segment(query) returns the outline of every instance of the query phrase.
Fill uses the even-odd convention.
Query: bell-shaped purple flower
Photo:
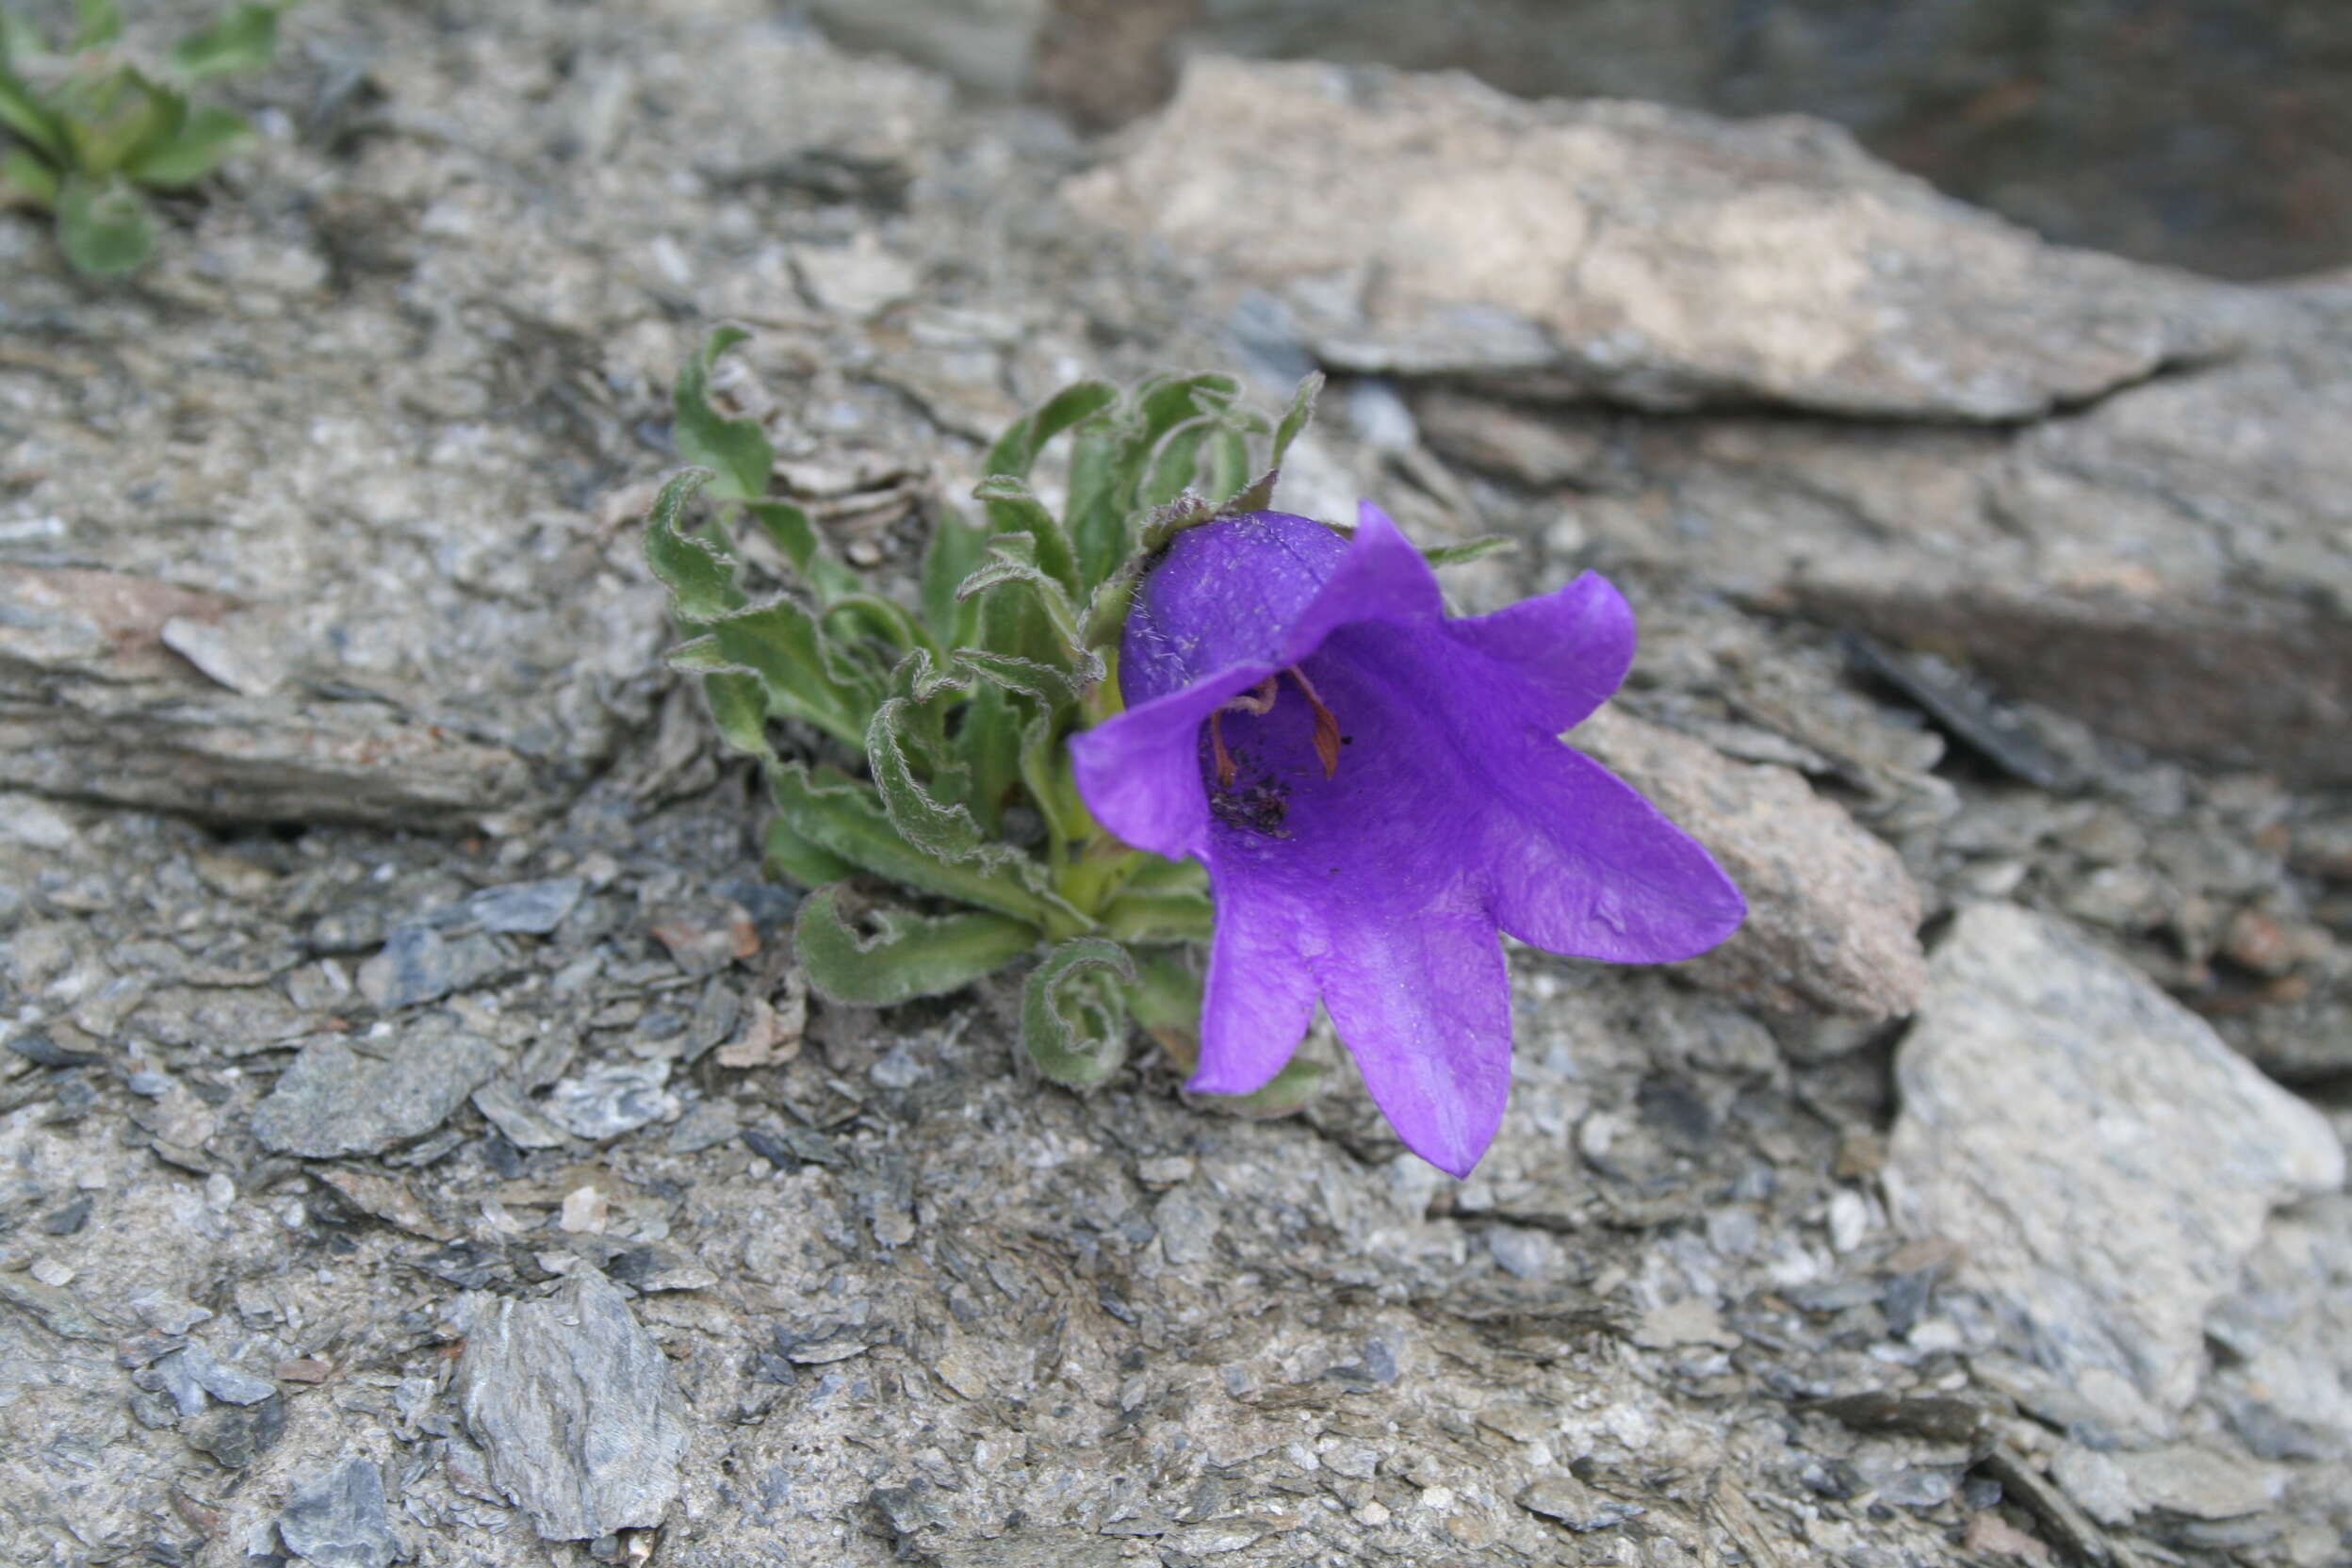
[[[1633,657],[1635,625],[1624,597],[1594,574],[1487,617],[1447,619],[1433,571],[1384,514],[1366,502],[1352,542],[1310,519],[1273,512],[1236,515],[1181,531],[1140,582],[1124,633],[1119,678],[1127,710],[1071,741],[1078,787],[1098,820],[1129,845],[1207,865],[1217,911],[1194,1090],[1238,1095],[1263,1086],[1289,1060],[1321,1000],[1380,1107],[1412,1151],[1456,1176],[1467,1175],[1497,1132],[1511,1078],[1511,995],[1498,932],[1560,954],[1627,963],[1684,959],[1724,940],[1744,916],[1742,896],[1707,854],[1621,780],[1558,740],[1617,689]]]

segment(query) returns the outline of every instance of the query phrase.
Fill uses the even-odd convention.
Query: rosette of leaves
[[[671,662],[700,678],[724,741],[762,761],[776,810],[765,837],[768,872],[809,890],[796,914],[796,953],[820,996],[872,1006],[952,992],[1005,966],[1024,965],[1022,1045],[1043,1075],[1076,1088],[1100,1085],[1120,1067],[1132,1027],[1144,1027],[1190,1070],[1200,991],[1188,947],[1210,936],[1211,907],[1202,869],[1127,848],[1095,824],[1071,779],[1067,738],[1119,710],[1111,663],[1139,568],[1179,527],[1266,504],[1281,457],[1308,418],[1319,378],[1310,378],[1278,421],[1243,406],[1233,379],[1215,373],[1151,381],[1127,393],[1093,380],[1067,387],[1010,428],[986,454],[974,519],[939,515],[910,604],[887,596],[837,555],[804,509],[768,493],[774,450],[759,422],[717,409],[709,395],[712,363],[747,335],[732,327],[715,332],[675,386],[676,446],[693,466],[664,485],[648,518],[647,552],[685,638]],[[1243,1108],[1270,1114],[1300,1102],[1323,1070],[1303,1060]],[[1042,453],[1067,441],[1067,500],[1057,514],[1029,485]],[[776,569],[755,589],[751,540]]]
[[[254,135],[247,118],[226,107],[192,102],[191,91],[214,78],[267,67],[274,57],[281,4],[240,4],[149,60],[137,58],[124,49],[119,0],[74,0],[74,33],[56,48],[28,17],[14,8],[0,8],[0,206],[21,205],[53,213],[61,250],[77,271],[102,277],[129,273],[147,262],[155,247],[155,224],[144,191],[187,188],[213,172]]]

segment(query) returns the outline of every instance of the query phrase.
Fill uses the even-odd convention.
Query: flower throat
[[[1343,741],[1338,723],[1304,672],[1296,663],[1265,679],[1258,686],[1228,701],[1207,720],[1217,782],[1220,790],[1234,788],[1238,770],[1222,736],[1221,718],[1224,711],[1238,710],[1261,717],[1274,709],[1282,674],[1294,678],[1314,714],[1313,743],[1326,780],[1335,777]]]

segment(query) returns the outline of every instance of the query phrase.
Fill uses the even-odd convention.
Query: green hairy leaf
[[[243,116],[224,108],[206,106],[192,110],[175,134],[130,158],[123,172],[134,180],[149,186],[174,188],[190,185],[210,174],[255,136],[252,126]]]
[[[750,336],[743,329],[730,326],[715,329],[700,351],[680,372],[674,389],[674,442],[682,460],[713,470],[712,493],[722,498],[755,500],[764,494],[774,459],[773,448],[756,418],[725,416],[710,403],[708,392],[710,370],[720,355]]]
[[[1210,374],[1153,379],[1125,395],[1099,381],[1069,386],[1015,424],[987,452],[971,516],[935,515],[916,591],[869,582],[834,553],[808,511],[765,494],[775,453],[760,423],[712,402],[712,367],[746,335],[722,326],[681,369],[674,388],[676,446],[694,466],[665,484],[647,517],[647,560],[670,594],[681,638],[672,664],[702,678],[722,739],[764,764],[776,809],[763,846],[768,874],[817,890],[802,907],[802,956],[822,994],[872,1005],[952,989],[1041,943],[1055,943],[1024,990],[1023,1042],[1045,1075],[1079,1088],[1102,1083],[1123,1061],[1130,1008],[1178,1056],[1196,1050],[1200,981],[1181,955],[1213,934],[1213,907],[1201,868],[1161,860],[1118,842],[1092,819],[1070,768],[1069,737],[1119,710],[1107,668],[1143,565],[1170,534],[1272,490],[1272,468],[1307,421],[1318,380],[1309,378],[1278,422],[1242,406],[1233,377]],[[860,875],[967,907],[960,915],[883,908],[857,923],[840,885]],[[1041,461],[1067,437],[1067,501],[1056,511],[1030,483]],[[1314,1073],[1304,1067],[1247,1102],[1285,1102]],[[767,570],[786,578],[782,596],[750,602]],[[713,521],[693,521],[697,493],[716,506]]]
[[[135,270],[149,259],[154,246],[154,228],[145,203],[129,182],[120,177],[98,179],[77,173],[65,176],[57,192],[57,218],[60,243],[70,262],[79,270],[93,277],[115,277]]]
[[[215,23],[180,40],[172,48],[168,58],[172,71],[181,80],[193,84],[228,74],[264,69],[273,61],[276,52],[279,6],[265,4],[239,4]]]
[[[1133,958],[1122,945],[1098,937],[1083,937],[1057,945],[1031,972],[1023,987],[1022,1039],[1030,1058],[1046,1077],[1071,1088],[1092,1088],[1108,1080],[1124,1061],[1127,1037],[1124,987],[1136,979]]]
[[[974,912],[935,918],[882,907],[871,913],[872,935],[859,935],[841,915],[840,886],[812,890],[800,904],[795,920],[795,952],[813,990],[830,1002],[876,1007],[959,989],[1028,952],[1037,941],[1035,928],[999,915]]]

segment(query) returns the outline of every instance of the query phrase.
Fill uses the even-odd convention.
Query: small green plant
[[[1212,374],[1156,379],[1126,395],[1098,381],[1070,386],[1013,426],[986,455],[978,522],[940,515],[910,605],[882,595],[834,554],[805,511],[767,493],[774,450],[760,423],[714,408],[708,392],[713,362],[746,335],[726,327],[684,368],[676,386],[676,445],[694,466],[666,484],[649,515],[648,554],[687,639],[671,662],[702,679],[723,739],[764,763],[776,809],[765,841],[770,873],[811,890],[797,912],[796,951],[815,990],[830,1000],[874,1006],[954,991],[1000,968],[1035,957],[1024,987],[1023,1042],[1045,1076],[1078,1088],[1103,1083],[1121,1064],[1131,1021],[1152,1035],[1188,1072],[1196,1055],[1200,984],[1190,954],[1212,931],[1207,881],[1200,865],[1132,850],[1098,826],[1071,778],[1067,740],[1120,707],[1111,666],[1141,564],[1179,526],[1266,505],[1283,452],[1309,417],[1316,377],[1278,421],[1244,407],[1234,379]],[[1322,1079],[1324,1069],[1303,1060],[1238,1107],[1262,1115],[1296,1106]],[[1057,517],[1028,486],[1033,466],[1057,438],[1070,442],[1066,506]],[[747,537],[778,570],[749,568]]]
[[[139,58],[123,45],[119,0],[74,0],[74,29],[64,48],[57,50],[23,11],[0,5],[0,206],[22,205],[54,213],[60,246],[73,267],[92,277],[119,276],[143,266],[154,250],[154,222],[143,190],[186,188],[214,172],[254,134],[246,117],[221,106],[191,103],[190,90],[219,76],[265,68],[274,57],[281,4],[243,3],[152,59]]]

